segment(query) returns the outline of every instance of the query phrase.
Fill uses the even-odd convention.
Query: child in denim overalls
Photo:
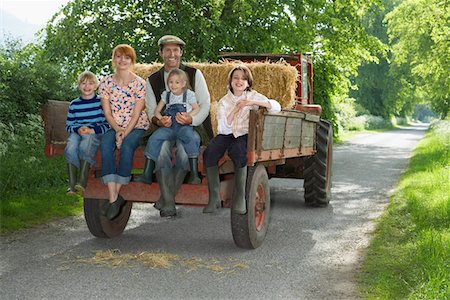
[[[146,148],[144,154],[154,162],[159,156],[163,142],[167,140],[175,140],[183,145],[189,159],[191,167],[191,174],[188,182],[192,184],[200,184],[196,166],[192,166],[191,161],[197,161],[199,153],[200,141],[199,137],[194,132],[194,128],[189,125],[184,125],[177,123],[175,118],[177,113],[186,112],[192,116],[199,112],[200,107],[195,97],[195,93],[190,89],[189,80],[186,73],[182,69],[175,68],[168,73],[167,84],[169,90],[162,93],[160,101],[155,109],[154,116],[159,119],[170,118],[172,123],[170,128],[160,127],[151,135]],[[160,113],[166,105],[164,116]]]

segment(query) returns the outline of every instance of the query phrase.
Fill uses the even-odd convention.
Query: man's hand
[[[189,113],[183,112],[181,113],[177,113],[176,115],[176,119],[177,123],[179,123],[183,125],[188,125],[192,124],[192,117]]]
[[[161,125],[161,127],[165,127],[170,128],[172,124],[172,120],[170,116],[163,116],[159,121]]]

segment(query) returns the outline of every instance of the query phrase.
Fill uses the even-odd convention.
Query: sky
[[[7,12],[24,21],[32,24],[39,25],[43,26],[58,10],[70,0],[49,0],[45,1],[39,0],[0,0],[0,10]]]

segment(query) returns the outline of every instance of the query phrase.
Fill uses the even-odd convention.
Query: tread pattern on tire
[[[112,220],[108,220],[100,215],[100,208],[103,203],[100,199],[94,199],[84,198],[84,210],[85,218],[88,228],[92,235],[96,237],[103,238],[110,238],[118,236],[122,234],[126,226],[131,213],[132,203],[127,201],[120,213],[116,218]]]
[[[251,191],[251,183],[258,167],[257,165],[252,167],[248,167],[246,186],[246,199],[248,212],[244,215],[238,214],[231,211],[231,223],[233,238],[236,245],[241,248],[248,249],[254,249],[260,246],[265,238],[269,224],[270,214],[270,188],[266,193],[266,203],[267,207],[265,225],[263,229],[259,232],[257,232],[254,224],[254,211],[248,211],[255,208],[249,206],[249,199]],[[267,187],[269,187],[268,180],[267,171],[265,174],[267,181]],[[264,168],[264,172],[266,167],[260,166],[258,168]]]
[[[331,176],[332,152],[328,153],[332,149],[333,137],[332,126],[328,121],[322,120],[318,123],[316,144],[317,150],[316,154],[305,159],[304,181],[305,201],[308,205],[315,206],[324,206],[328,205],[330,198]],[[331,164],[328,168],[327,164]],[[331,173],[327,175],[327,171]]]

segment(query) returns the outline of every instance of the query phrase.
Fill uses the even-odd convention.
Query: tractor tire
[[[331,185],[332,163],[333,130],[330,122],[323,120],[321,120],[317,127],[316,142],[317,151],[315,155],[305,158],[304,181],[304,193],[305,201],[306,205],[323,207],[328,205],[331,197]]]
[[[270,191],[268,175],[266,169],[263,165],[257,165],[259,166],[249,167],[248,170],[246,185],[246,193],[247,213],[244,215],[236,213],[231,210],[231,221],[232,233],[235,244],[240,248],[251,249],[256,249],[263,243],[269,226],[270,218]]]
[[[118,236],[122,234],[126,226],[129,219],[131,213],[132,203],[131,201],[126,201],[125,205],[122,208],[119,215],[112,220],[108,220],[105,216],[100,215],[100,208],[107,200],[94,199],[84,198],[84,212],[85,218],[88,228],[92,235],[96,237],[103,238],[110,238]]]

